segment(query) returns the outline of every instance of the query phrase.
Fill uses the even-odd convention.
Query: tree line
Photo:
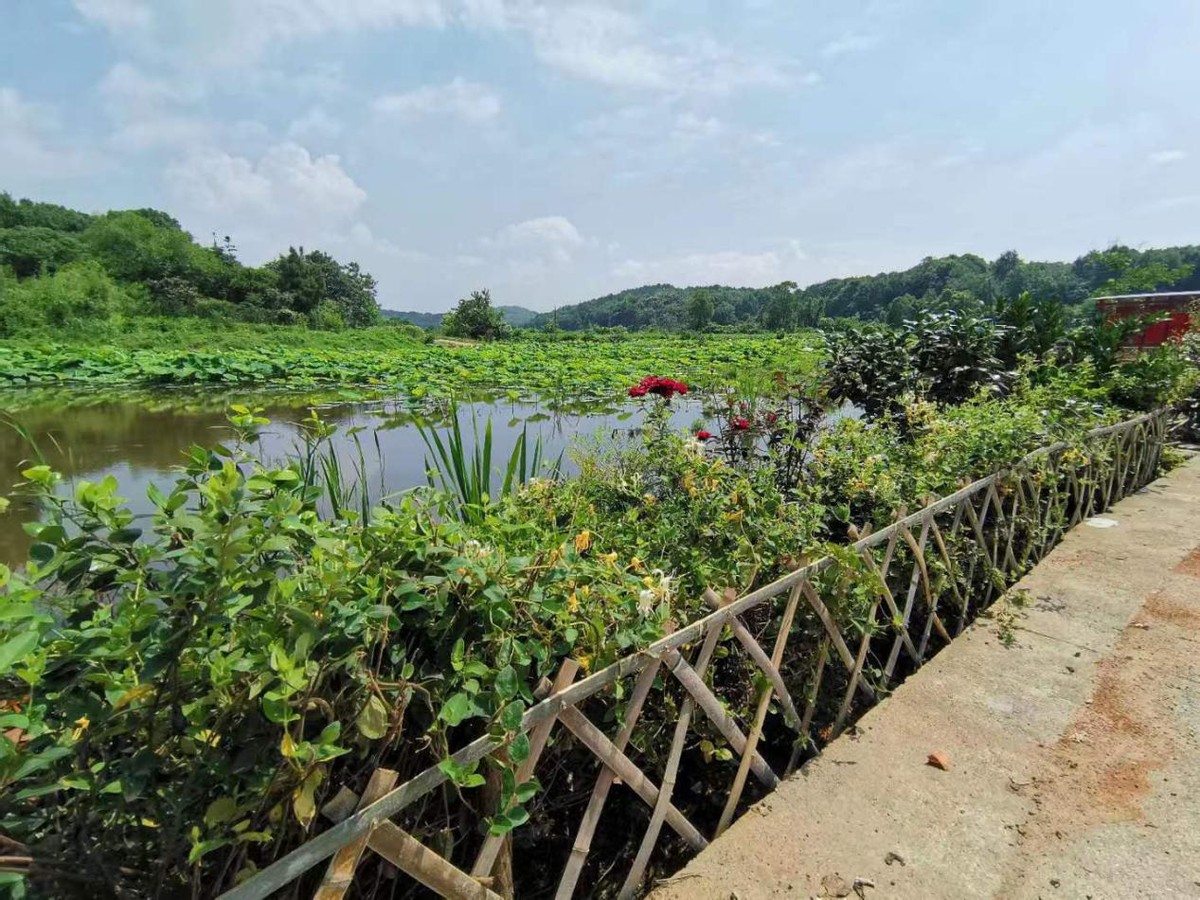
[[[122,315],[191,315],[258,323],[301,324],[327,329],[364,327],[380,321],[375,279],[353,262],[342,263],[323,251],[292,247],[273,261],[259,267],[243,265],[229,236],[202,246],[170,214],[150,208],[89,214],[58,205],[20,199],[0,191],[0,336],[81,326]]]
[[[1141,250],[1118,245],[1091,252],[1070,263],[1027,261],[1011,250],[990,262],[974,254],[928,258],[904,271],[829,280],[802,288],[790,281],[766,288],[738,288],[716,285],[694,288],[657,284],[630,289],[541,315],[534,325],[577,331],[596,327],[683,329],[789,330],[817,326],[823,318],[855,318],[899,324],[921,313],[955,312],[979,314],[995,310],[1000,303],[1027,294],[1041,301],[1057,301],[1075,318],[1085,318],[1090,310],[1089,298],[1106,294],[1200,289],[1200,245]]]

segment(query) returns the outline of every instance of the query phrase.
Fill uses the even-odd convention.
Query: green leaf
[[[465,646],[464,639],[460,637],[455,643],[451,655],[451,667],[456,672],[461,672],[464,666]]]
[[[21,471],[21,475],[28,480],[45,487],[51,486],[58,478],[57,474],[49,466],[43,465],[38,465]]]
[[[236,801],[228,797],[224,797],[212,802],[205,811],[203,819],[206,827],[210,828],[229,822],[236,816],[238,809]]]
[[[109,535],[109,539],[112,543],[121,544],[132,544],[142,535],[142,529],[131,527],[117,529]]]
[[[482,786],[485,782],[484,776],[477,773],[478,761],[465,765],[459,765],[449,758],[439,763],[439,769],[457,785],[464,788],[470,788]]]
[[[530,743],[527,734],[520,734],[515,737],[509,746],[509,756],[512,763],[519,764],[528,758],[530,751]]]
[[[500,670],[495,679],[495,688],[498,695],[503,702],[511,699],[518,693],[519,685],[517,674],[511,665],[507,665]]]
[[[54,558],[56,551],[52,545],[40,542],[32,545],[29,551],[29,555],[32,560],[40,565],[46,565]]]
[[[6,673],[11,670],[16,663],[22,660],[33,650],[37,647],[41,635],[35,630],[28,630],[0,645],[0,674]]]
[[[478,714],[479,710],[473,699],[468,694],[460,692],[451,696],[442,707],[438,717],[448,725],[452,727],[456,726],[466,719]]]
[[[516,788],[515,797],[519,804],[525,804],[534,797],[541,788],[540,783],[535,779],[531,779]]]
[[[341,722],[335,721],[324,727],[317,739],[317,743],[323,745],[328,745],[336,743],[341,734]]]
[[[365,737],[372,740],[380,739],[386,734],[389,726],[390,712],[383,700],[377,694],[372,694],[355,720],[358,731]]]
[[[515,731],[520,727],[524,711],[524,704],[518,700],[514,700],[503,708],[500,715],[500,722],[503,728],[507,731]]]
[[[230,840],[226,838],[201,841],[193,844],[188,856],[188,860],[189,864],[197,862],[206,854],[229,844]]]
[[[325,773],[320,769],[315,769],[307,775],[302,783],[293,793],[293,812],[302,826],[306,827],[312,822],[316,815],[315,791],[323,779]]]

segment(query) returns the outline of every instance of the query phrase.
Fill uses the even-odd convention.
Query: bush
[[[803,551],[815,521],[805,508],[784,503],[768,472],[744,473],[706,455],[692,439],[656,430],[641,444],[579,459],[583,475],[569,482],[536,481],[470,527],[449,516],[437,497],[415,494],[373,512],[368,522],[346,511],[324,520],[317,514],[319,448],[282,467],[265,467],[244,454],[264,420],[235,409],[241,440],[232,450],[196,448],[171,494],[150,493],[157,510],[143,535],[125,508],[113,479],[79,483],[68,500],[52,493],[58,478],[44,466],[26,470],[26,479],[43,489],[47,510],[28,569],[19,575],[0,568],[0,686],[14,732],[0,732],[0,789],[13,799],[0,813],[0,829],[31,846],[42,865],[38,889],[62,897],[79,885],[51,877],[62,868],[139,897],[149,884],[172,896],[197,883],[211,894],[312,834],[317,809],[339,785],[359,779],[385,757],[408,778],[485,728],[505,731],[532,700],[531,688],[569,654],[596,668],[661,635],[664,622],[703,615],[700,587],[709,584],[749,587],[774,577],[784,559]]]
[[[1108,379],[1109,392],[1114,401],[1129,409],[1146,411],[1181,402],[1197,385],[1197,370],[1186,357],[1180,347],[1168,345],[1139,353],[1134,358],[1115,367]]]
[[[100,264],[93,260],[67,265],[51,275],[18,281],[0,276],[0,336],[11,337],[30,332],[38,333],[51,332],[57,337],[74,332],[85,333],[92,339],[117,315],[133,305],[130,296],[114,283]]]
[[[500,310],[493,308],[489,291],[485,289],[480,291],[473,291],[469,297],[460,300],[454,310],[445,316],[442,323],[443,332],[449,336],[479,339],[493,339],[507,336],[511,330],[505,321]]]

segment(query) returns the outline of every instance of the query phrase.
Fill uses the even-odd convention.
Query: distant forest
[[[150,208],[90,214],[49,203],[17,200],[0,191],[0,336],[52,334],[68,327],[89,333],[101,323],[131,316],[197,316],[229,321],[304,325],[326,329],[369,326],[386,320],[439,329],[445,314],[379,310],[375,279],[354,262],[342,263],[323,251],[293,248],[263,266],[244,266],[230,237],[199,244],[167,213]],[[1107,293],[1200,289],[1200,246],[1142,250],[1116,246],[1066,262],[1030,262],[1009,251],[990,262],[974,254],[928,258],[906,271],[828,280],[802,288],[790,281],[768,288],[643,286],[540,314],[519,306],[496,306],[509,327],[576,331],[594,328],[689,330],[784,330],[817,326],[823,319],[850,317],[899,323],[923,309],[988,312],[1000,301],[1028,293],[1036,300],[1055,300],[1067,306],[1073,318],[1088,314],[1088,298]]]
[[[0,191],[0,337],[73,327],[86,329],[120,316],[171,315],[198,316],[246,322],[307,325],[319,328],[363,327],[380,322],[375,279],[353,262],[344,264],[322,251],[292,248],[264,266],[245,266],[238,261],[236,248],[228,237],[202,246],[168,213],[148,208],[91,215],[54,204],[15,199]]]
[[[432,313],[413,311],[399,311],[384,309],[381,314],[386,318],[402,321],[427,329],[435,329],[441,326],[446,313]],[[503,317],[507,324],[515,328],[527,327],[532,324],[539,314],[522,306],[502,305],[496,307]]]
[[[1029,262],[1010,250],[991,262],[973,254],[926,259],[906,271],[833,279],[801,288],[790,282],[767,288],[737,288],[718,285],[685,289],[662,283],[626,290],[541,315],[532,324],[572,330],[600,327],[683,329],[709,324],[737,328],[785,329],[816,326],[822,318],[853,317],[899,323],[922,309],[951,309],[980,312],[993,308],[997,300],[1014,298],[1026,292],[1038,300],[1055,300],[1083,312],[1087,298],[1109,293],[1200,289],[1200,245],[1144,250],[1115,246],[1103,251],[1094,251],[1071,262]]]

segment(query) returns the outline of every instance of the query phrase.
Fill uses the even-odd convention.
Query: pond
[[[262,435],[259,456],[277,461],[304,444],[301,423],[315,407],[322,419],[339,427],[332,441],[346,471],[358,459],[355,437],[363,449],[367,488],[373,499],[426,483],[425,446],[415,424],[415,414],[446,418],[445,407],[417,406],[405,397],[326,394],[219,392],[99,393],[58,389],[0,394],[0,409],[7,409],[0,424],[0,495],[11,500],[9,512],[0,515],[0,563],[15,565],[24,561],[31,542],[22,525],[37,518],[37,506],[14,489],[37,454],[64,476],[64,492],[80,479],[96,480],[112,473],[133,513],[146,516],[153,508],[145,493],[151,483],[168,490],[188,448],[227,442],[233,433],[225,417],[231,403],[260,407],[271,422]],[[460,405],[460,420],[469,435],[472,414],[482,429],[490,416],[493,430],[493,463],[502,467],[525,429],[531,441],[541,438],[544,458],[555,460],[580,440],[626,434],[640,425],[644,409],[640,402],[620,403],[513,400],[507,397],[481,396]],[[673,402],[674,426],[685,429],[705,419],[699,400],[676,398]],[[571,471],[570,456],[564,456],[564,471]]]

